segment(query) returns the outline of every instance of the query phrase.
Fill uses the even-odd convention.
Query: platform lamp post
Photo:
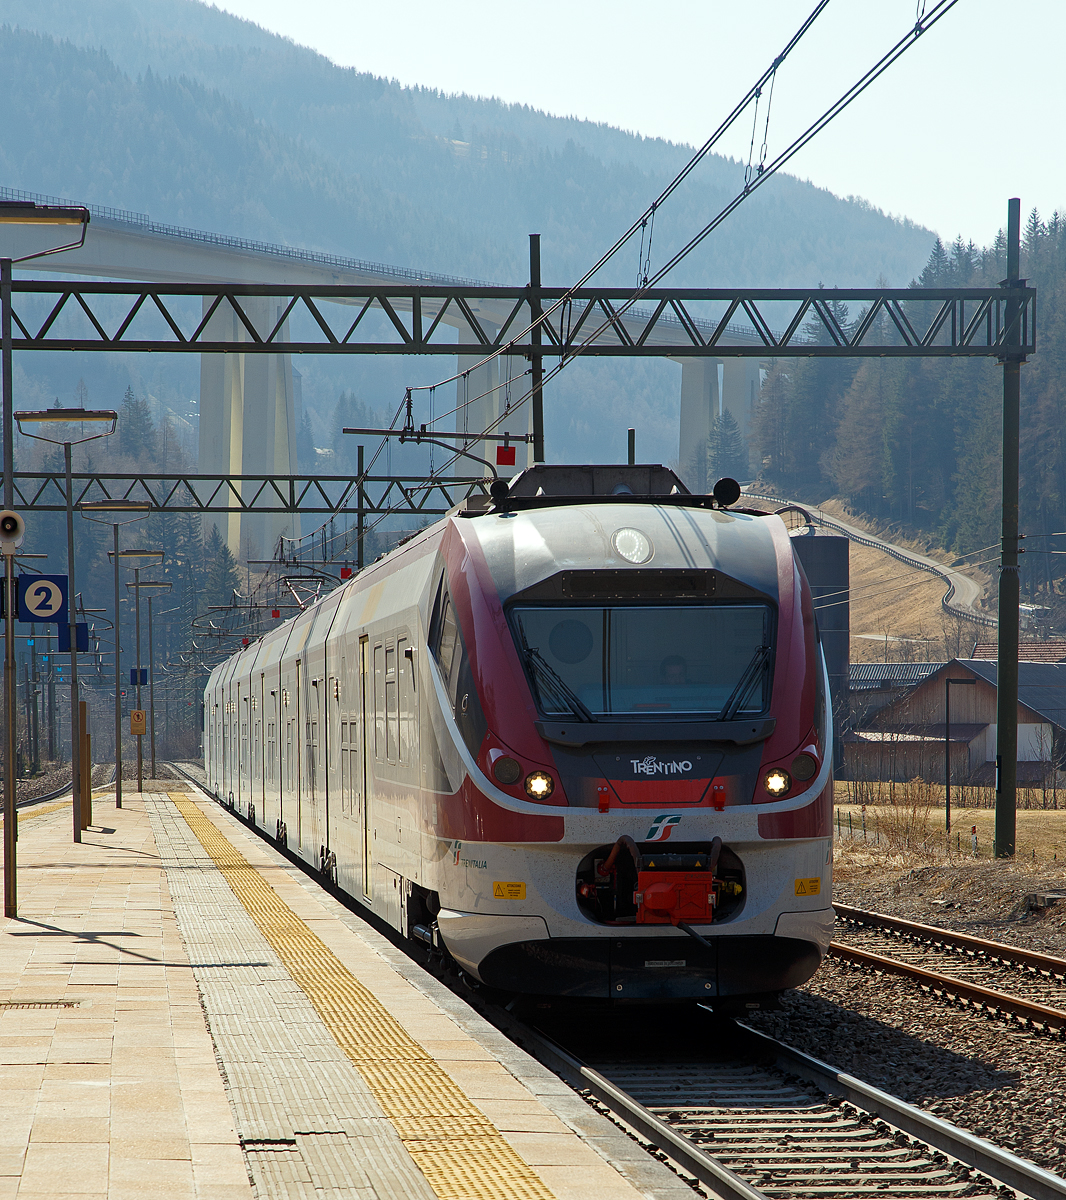
[[[18,254],[0,254],[0,339],[2,346],[3,459],[4,471],[3,508],[10,511],[14,506],[14,442],[12,364],[12,267],[17,264],[83,246],[91,213],[83,206],[56,206],[17,201],[0,201],[0,233],[5,249],[11,249],[12,236],[28,235],[31,243],[40,239],[55,241],[55,229],[61,227],[79,227],[77,238],[39,250],[27,245],[14,247],[27,252]]]
[[[119,530],[122,525],[146,519],[152,507],[150,501],[122,500],[85,501],[78,506],[83,516],[95,522],[112,525],[113,531],[114,550],[108,554],[113,563],[114,574],[115,630],[115,766],[116,808],[122,809],[122,735],[120,601],[120,569]]]
[[[152,597],[171,590],[173,584],[162,581],[145,581],[137,585],[138,590],[146,594],[148,601],[149,677],[149,719],[151,778],[156,780],[155,718],[154,699],[154,664],[152,606]]]
[[[72,446],[112,435],[115,431],[118,415],[114,410],[90,410],[82,408],[53,408],[44,410],[14,412],[14,418],[23,436],[63,446],[66,483],[68,585],[68,612],[71,672],[71,741],[74,842],[81,842],[81,804],[80,719],[78,690],[76,589],[73,515]],[[94,432],[75,437],[55,436],[27,430],[26,425],[50,428],[69,426],[75,423],[94,428]]]
[[[127,583],[126,588],[135,592],[135,626],[136,630],[135,643],[136,665],[132,678],[136,691],[136,705],[138,711],[144,711],[141,707],[141,693],[143,670],[141,662],[141,648],[140,595],[142,587],[140,580],[140,570],[148,566],[159,566],[164,560],[165,556],[162,551],[130,551],[120,552],[120,556],[128,566],[133,567],[135,579],[133,584]],[[143,792],[143,733],[137,733],[137,766],[138,792]]]
[[[12,319],[12,268],[16,264],[83,246],[90,217],[90,211],[83,206],[53,206],[17,201],[6,201],[0,203],[0,346],[0,387],[2,397],[3,511],[10,512],[14,507],[14,453]],[[17,916],[17,894],[15,876],[15,839],[16,823],[13,761],[9,757],[5,772],[5,916]],[[13,673],[14,597],[9,589],[5,630],[5,725],[8,745],[13,744],[16,715],[12,687],[7,684],[6,675]],[[60,227],[78,228],[77,236],[58,245],[36,248],[32,245],[11,245],[27,234],[31,243],[43,240],[55,241]],[[80,841],[80,824],[76,836]]]

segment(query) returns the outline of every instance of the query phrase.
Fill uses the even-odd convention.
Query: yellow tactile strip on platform
[[[552,1192],[432,1057],[304,923],[186,794],[171,793],[171,800],[338,1043],[363,1076],[374,1097],[440,1200],[553,1200]]]
[[[29,812],[17,813],[17,822],[19,823],[52,813],[64,808],[70,810],[72,801],[68,798],[58,802],[49,804]],[[0,829],[4,823],[4,814],[0,811]]]

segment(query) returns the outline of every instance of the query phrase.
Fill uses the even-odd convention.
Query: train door
[[[286,713],[285,726],[284,771],[284,788],[286,795],[295,800],[295,786],[296,764],[293,731],[295,720]]]
[[[248,718],[247,713],[248,695],[241,696],[242,684],[237,682],[237,698],[235,708],[235,746],[237,757],[235,776],[236,784],[235,804],[238,810],[243,812],[247,791],[242,785],[247,762]]]
[[[266,703],[265,672],[261,672],[258,705],[260,715],[257,727],[259,739],[259,753],[257,757],[257,769],[260,774],[260,801],[259,810],[262,815],[261,820],[265,821],[266,815],[267,760],[268,722],[269,715]]]
[[[319,679],[310,678],[304,695],[303,710],[303,724],[306,791],[301,793],[301,849],[305,838],[307,843],[305,858],[310,855],[317,863],[321,841],[320,799],[321,783],[322,696],[323,684]]]
[[[359,644],[360,654],[360,682],[359,693],[360,715],[358,723],[359,746],[357,783],[359,791],[358,802],[362,836],[362,876],[363,892],[366,897],[371,897],[372,843],[370,782],[370,770],[369,759],[371,740],[368,724],[370,716],[370,659],[369,638],[362,637]]]
[[[277,744],[274,762],[276,773],[276,791],[278,810],[278,820],[284,824],[285,818],[285,769],[287,760],[285,756],[285,716],[283,703],[285,696],[282,686],[282,667],[279,661],[278,670],[277,689],[272,693],[275,735]]]
[[[351,764],[349,758],[355,738],[350,741],[348,713],[341,711],[339,738],[339,801],[341,820],[351,819],[352,811],[352,798],[353,794]]]
[[[223,734],[223,799],[227,801],[233,790],[231,766],[232,736],[230,711],[231,706],[230,690],[228,684],[223,690],[221,707]]]
[[[302,855],[303,841],[302,832],[303,786],[302,772],[304,756],[301,751],[300,736],[300,727],[302,692],[301,683],[301,661],[297,659],[295,678],[295,715],[293,723],[293,748],[295,755],[296,807],[297,822],[296,841],[298,850]]]
[[[407,877],[417,877],[420,841],[418,814],[420,806],[419,749],[418,741],[419,733],[414,650],[407,637],[398,637],[396,645],[398,712],[398,765],[406,787],[407,801],[398,816],[402,824],[403,872]]]

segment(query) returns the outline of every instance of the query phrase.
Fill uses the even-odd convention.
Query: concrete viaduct
[[[106,279],[167,283],[327,285],[470,283],[459,279],[158,224],[141,214],[91,206],[92,218],[83,248],[32,261],[32,275],[50,272]],[[201,354],[198,471],[202,474],[296,474],[296,394],[290,354]],[[674,358],[682,366],[679,461],[685,471],[686,457],[709,437],[713,415],[723,409],[731,412],[746,439],[760,380],[757,358]],[[474,369],[477,360],[459,356],[455,424],[455,432],[481,431],[500,416],[507,377],[524,369],[502,357]],[[299,516],[221,514],[206,519],[217,523],[233,553],[238,554],[243,536],[252,537],[262,547],[273,545],[279,535],[299,536]],[[245,312],[263,334],[275,323],[281,311],[271,298],[245,298]],[[248,337],[232,309],[220,305],[207,327],[240,341]],[[498,426],[497,433],[531,433],[532,410],[528,402]],[[479,321],[497,331],[507,317],[496,301],[485,300],[474,311]],[[29,251],[19,240],[34,235],[6,227],[0,253],[14,257]],[[0,198],[67,204],[72,202],[0,188]],[[515,470],[530,465],[531,447],[519,443]],[[470,445],[474,453],[490,459],[491,447],[482,442]],[[460,460],[456,473],[470,473]]]

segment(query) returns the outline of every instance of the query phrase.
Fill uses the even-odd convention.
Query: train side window
[[[374,702],[375,724],[374,749],[375,758],[380,761],[384,758],[386,741],[385,726],[385,678],[384,645],[376,645],[373,652],[374,672]]]
[[[285,762],[286,766],[285,781],[286,785],[291,792],[292,788],[293,768],[292,739],[292,732],[293,720],[287,720],[285,724],[286,743],[285,748]]]
[[[308,785],[313,795],[315,790],[316,780],[316,774],[317,730],[316,725],[308,716],[305,720],[305,754]]]
[[[407,658],[408,638],[398,638],[396,648],[398,675],[399,731],[398,753],[400,763],[409,763],[411,756],[412,733],[414,716],[413,711],[412,661]]]
[[[385,650],[385,684],[387,747],[387,760],[394,763],[397,759],[398,745],[398,713],[396,649],[393,645]]]

